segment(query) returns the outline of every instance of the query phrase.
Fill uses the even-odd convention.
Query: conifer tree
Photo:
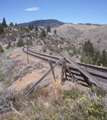
[[[3,26],[4,25],[0,24],[0,33],[1,35],[4,31]]]
[[[31,30],[34,29],[33,25],[32,23]]]
[[[102,56],[101,61],[103,66],[107,66],[107,54],[105,48],[102,52]]]
[[[3,27],[7,28],[5,27],[7,27],[5,18],[3,18],[3,22],[2,23]]]
[[[42,29],[41,33],[41,37],[46,37],[46,33],[44,29]]]
[[[15,23],[15,26],[17,26],[17,23]]]
[[[38,26],[36,24],[35,31],[38,31]]]
[[[30,24],[29,24],[28,28],[31,29]]]
[[[57,35],[56,32],[57,32],[55,28],[54,33],[56,35]]]
[[[13,26],[13,22],[11,22],[10,24],[11,28]]]
[[[47,33],[50,32],[51,32],[51,30],[50,26],[47,26]]]

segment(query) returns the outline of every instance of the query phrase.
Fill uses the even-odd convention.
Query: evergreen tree
[[[10,24],[11,28],[13,26],[13,22],[11,22]]]
[[[4,25],[0,24],[0,33],[1,35],[4,31],[3,26]]]
[[[101,65],[101,55],[99,49],[94,55],[93,60],[93,64],[97,65]]]
[[[0,53],[3,53],[4,51],[2,47],[2,45],[0,45]]]
[[[46,37],[46,33],[44,29],[42,29],[40,37],[41,36],[42,37]]]
[[[107,66],[107,54],[105,48],[102,52],[102,56],[101,61],[103,66]]]
[[[34,29],[33,25],[32,23],[31,30]]]
[[[55,28],[54,33],[56,35],[57,35],[56,32],[57,32]]]
[[[17,26],[17,23],[15,23],[15,26]]]
[[[3,27],[7,27],[5,18],[3,18],[3,22],[2,23]]]
[[[38,31],[38,26],[36,24],[35,31]]]
[[[83,46],[83,51],[88,55],[93,56],[94,54],[94,50],[93,43],[90,42],[90,40],[87,41],[86,40]]]
[[[51,32],[51,30],[50,26],[47,26],[47,33],[50,32]]]
[[[30,31],[31,28],[30,23],[28,27]]]

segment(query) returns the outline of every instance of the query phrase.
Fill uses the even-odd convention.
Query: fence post
[[[49,61],[50,67],[51,68],[54,80],[56,81],[55,76],[55,74],[53,68],[51,59],[47,60]]]
[[[63,58],[62,65],[62,70],[61,77],[61,81],[64,82],[64,74],[65,76],[66,77],[67,77],[65,71],[66,73],[66,58]]]

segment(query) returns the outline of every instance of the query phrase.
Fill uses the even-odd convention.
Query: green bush
[[[2,45],[0,45],[0,53],[3,53],[4,51],[2,47]]]
[[[64,95],[65,97],[69,97],[73,99],[75,99],[81,96],[82,94],[79,90],[78,88],[72,88],[72,90],[66,90],[64,91]]]
[[[8,42],[8,46],[5,48],[8,49],[11,47],[11,44],[12,43]]]
[[[30,46],[34,45],[32,44],[32,40],[30,38],[28,41],[28,45],[32,45]],[[27,46],[27,41],[26,44]]]
[[[19,39],[17,43],[17,47],[21,47],[25,45],[24,44],[23,40]]]
[[[91,89],[92,91],[93,92],[97,94],[97,96],[100,96],[105,97],[105,96],[107,93],[107,91],[106,90],[102,90],[102,89],[96,86],[92,85]]]

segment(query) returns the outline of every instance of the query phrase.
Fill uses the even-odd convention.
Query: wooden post
[[[28,56],[28,38],[27,41],[27,63],[29,63]]]
[[[61,81],[64,82],[64,77],[66,70],[66,60],[67,59],[63,58],[62,65],[62,70]],[[67,77],[67,76],[66,75],[66,77]]]
[[[54,72],[51,59],[47,60],[49,61],[50,67],[51,68],[54,80],[56,81]]]

